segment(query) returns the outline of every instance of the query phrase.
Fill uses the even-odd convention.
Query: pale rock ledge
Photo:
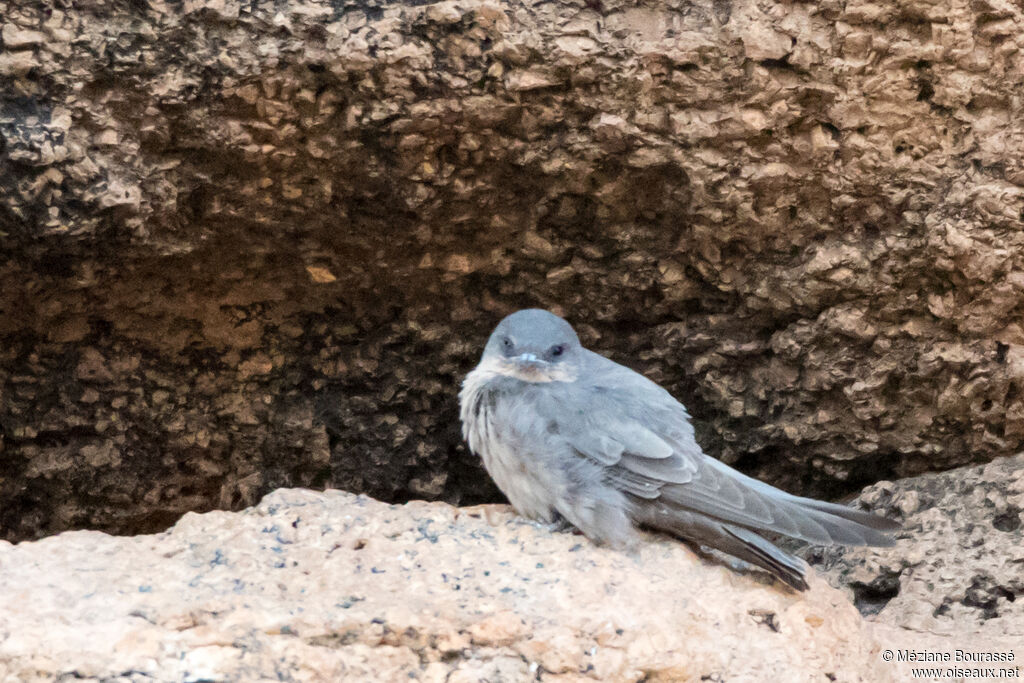
[[[0,545],[0,679],[24,681],[59,678],[138,681],[526,681],[886,681],[894,671],[883,663],[870,627],[841,593],[813,575],[807,593],[793,593],[757,573],[738,574],[670,540],[652,537],[630,554],[599,547],[572,533],[554,533],[526,522],[501,505],[464,508],[420,501],[396,507],[345,492],[283,489],[243,512],[188,513],[167,533],[121,538],[94,531],[68,532],[36,542]]]

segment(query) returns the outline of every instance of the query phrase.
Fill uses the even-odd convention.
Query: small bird
[[[635,540],[637,527],[654,529],[699,546],[713,548],[763,568],[797,591],[807,589],[807,566],[758,534],[776,533],[818,544],[892,546],[893,540],[883,532],[900,528],[895,521],[841,505],[795,496],[746,476],[704,453],[696,441],[687,409],[663,388],[637,372],[582,347],[575,331],[565,320],[545,310],[527,308],[505,317],[489,338],[478,366],[465,377],[459,396],[463,436],[518,513],[533,520],[554,525],[567,522],[594,541],[624,548]]]

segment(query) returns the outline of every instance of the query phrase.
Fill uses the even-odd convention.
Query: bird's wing
[[[773,531],[815,542],[880,545],[892,542],[877,530],[889,530],[898,526],[880,517],[840,505],[794,496],[747,476],[704,454],[695,438],[686,409],[665,390],[638,373],[587,350],[585,371],[580,380],[549,396],[551,404],[542,408],[545,414],[556,419],[558,431],[579,454],[605,466],[607,480],[620,489],[644,499],[657,499],[671,506],[689,510],[747,528]]]
[[[641,375],[589,351],[585,351],[585,372],[580,380],[545,393],[547,405],[539,406],[542,413],[556,422],[558,432],[578,453],[606,467],[608,479],[631,493],[647,498],[657,497],[657,491],[666,484],[685,484],[691,482],[704,457],[696,442],[686,409],[662,388]]]

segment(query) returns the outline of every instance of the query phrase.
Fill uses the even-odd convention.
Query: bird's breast
[[[537,520],[552,521],[552,487],[548,481],[552,473],[544,472],[537,457],[528,444],[522,444],[510,420],[516,419],[504,409],[502,398],[507,388],[501,377],[490,376],[478,369],[468,375],[460,393],[460,412],[464,436],[471,450],[480,457],[488,473],[520,514]]]

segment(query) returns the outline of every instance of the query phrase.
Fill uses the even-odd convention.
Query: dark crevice
[[[898,596],[900,589],[899,574],[895,572],[885,572],[869,583],[857,582],[851,582],[850,587],[854,593],[854,604],[863,616],[878,614],[894,598]]]
[[[994,516],[992,523],[993,527],[998,530],[1004,532],[1011,532],[1020,529],[1021,525],[1021,510],[1015,506],[1011,505],[1003,512]]]
[[[963,605],[981,610],[981,619],[986,620],[1000,617],[998,608],[1000,600],[1004,600],[1015,603],[1017,592],[997,582],[993,577],[983,574],[972,577],[971,584],[965,592],[965,596],[962,602]]]

